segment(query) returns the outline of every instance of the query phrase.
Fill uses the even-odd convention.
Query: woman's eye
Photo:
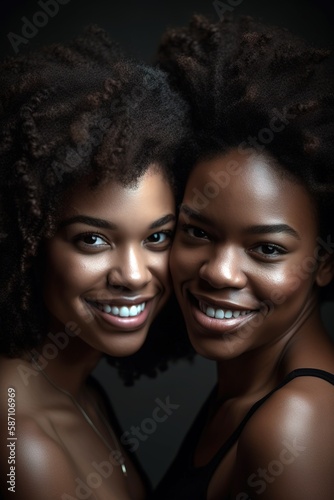
[[[97,234],[91,233],[80,234],[76,239],[76,242],[80,242],[87,246],[96,247],[108,245],[108,243],[102,237]]]
[[[182,230],[187,234],[190,236],[195,238],[208,239],[208,236],[206,232],[199,228],[195,226],[187,225],[187,224],[182,226]]]
[[[146,240],[146,242],[151,244],[158,245],[160,244],[163,245],[170,242],[172,235],[172,231],[162,231],[151,234]]]
[[[252,247],[252,252],[255,252],[264,256],[273,257],[283,255],[287,252],[286,251],[285,249],[277,245],[271,244],[261,244],[256,247]]]
[[[271,245],[263,245],[261,246],[263,254],[272,255],[277,254],[277,248]]]

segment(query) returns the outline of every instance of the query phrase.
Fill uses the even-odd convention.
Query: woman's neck
[[[239,357],[217,362],[218,390],[218,399],[226,399],[262,395],[274,388],[288,373],[297,368],[310,366],[321,365],[321,360],[328,347],[329,341],[320,317],[319,308],[314,308],[303,323],[299,323],[293,326],[274,342],[260,346],[244,353]]]
[[[57,328],[53,325],[46,340],[40,348],[32,350],[29,354],[31,363],[33,368],[40,371],[57,386],[68,392],[74,397],[79,399],[88,376],[93,370],[103,355],[103,354],[89,345],[77,335],[66,335],[62,329]],[[51,332],[61,332],[61,334]]]

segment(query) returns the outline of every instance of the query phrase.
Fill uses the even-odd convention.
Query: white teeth
[[[231,310],[215,309],[211,306],[208,306],[202,302],[199,302],[200,310],[205,313],[208,317],[219,319],[223,319],[238,318],[239,316],[243,316],[248,314],[252,311],[248,310],[243,311],[237,310],[233,311]]]
[[[221,309],[217,309],[215,313],[215,318],[220,319],[224,319],[225,315],[223,310]]]
[[[208,307],[206,310],[206,315],[213,318],[215,317],[215,311],[212,307]]]
[[[128,307],[124,306],[122,306],[119,313],[120,317],[129,317],[130,315],[130,311]]]
[[[130,311],[129,312],[130,316],[134,316],[138,315],[139,311],[138,313],[138,309],[136,305],[134,305],[130,307]]]
[[[99,309],[108,314],[110,314],[110,313],[115,316],[119,316],[125,318],[138,316],[145,308],[146,304],[144,301],[142,304],[132,305],[131,307],[123,306],[119,307],[115,306],[110,306],[109,304],[105,304],[95,303],[95,306]]]

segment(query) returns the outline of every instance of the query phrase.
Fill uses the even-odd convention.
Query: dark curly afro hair
[[[313,48],[284,29],[265,25],[249,17],[234,19],[228,16],[215,24],[203,16],[195,15],[188,26],[167,31],[162,39],[157,58],[160,67],[169,73],[171,83],[190,104],[194,138],[190,149],[190,158],[185,164],[193,165],[200,159],[226,153],[231,147],[245,153],[248,148],[269,156],[274,163],[304,184],[315,201],[318,209],[319,235],[326,243],[334,240],[334,112],[333,61],[328,50]],[[330,285],[325,292],[332,292]]]
[[[0,273],[1,290],[0,297],[0,338],[1,352],[8,356],[18,356],[42,343],[46,336],[47,313],[42,298],[39,274],[43,241],[53,236],[57,227],[57,216],[64,194],[85,176],[92,178],[92,188],[112,178],[126,185],[134,184],[152,162],[158,164],[173,187],[178,184],[178,154],[187,130],[187,107],[181,98],[171,90],[163,71],[126,59],[100,28],[94,26],[87,29],[84,34],[66,45],[56,44],[25,55],[5,60],[0,67],[0,237],[1,262]],[[151,365],[145,364],[144,372],[151,373],[163,362],[163,358],[150,361]],[[179,340],[175,341],[177,353]]]

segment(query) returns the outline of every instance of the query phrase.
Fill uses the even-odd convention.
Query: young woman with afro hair
[[[118,424],[102,390],[89,375],[103,354],[115,360],[134,356],[144,343],[150,326],[168,299],[171,289],[168,260],[175,221],[175,185],[178,152],[186,132],[186,105],[168,85],[166,76],[159,70],[127,60],[98,27],[92,27],[71,43],[54,45],[4,61],[1,66],[0,100],[1,269],[0,319],[1,357],[0,373],[1,403],[1,497],[22,500],[89,498],[101,499],[142,499],[146,497],[148,485],[135,460],[120,444]],[[150,375],[164,361],[157,357],[145,370]],[[139,375],[132,360],[132,378]],[[128,372],[120,365],[122,375]]]
[[[334,268],[334,109],[333,74],[327,51],[312,48],[283,29],[264,25],[250,18],[224,19],[217,24],[197,15],[187,27],[169,30],[162,39],[158,57],[161,67],[169,72],[172,84],[190,104],[193,138],[185,164],[190,165],[171,256],[171,269],[175,291],[185,319],[190,340],[196,351],[217,363],[217,384],[189,431],[173,464],[158,487],[154,498],[161,500],[195,499],[272,500],[331,500],[334,489],[332,466],[334,454],[334,347],[320,317],[320,302],[332,296]]]

